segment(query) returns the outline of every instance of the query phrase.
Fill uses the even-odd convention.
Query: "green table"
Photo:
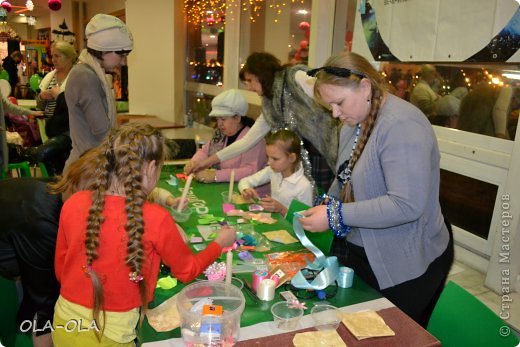
[[[221,183],[203,184],[193,181],[189,205],[194,211],[189,220],[181,224],[187,234],[198,234],[197,225],[198,213],[208,213],[218,216],[226,216],[222,211],[222,202],[221,193],[229,189],[229,183]],[[335,296],[326,301],[337,307],[341,307],[376,299],[382,296],[359,278],[355,277],[352,288],[345,289],[339,288]],[[241,317],[241,327],[248,326],[273,319],[269,308],[275,303],[283,299],[277,294],[284,289],[282,285],[276,292],[275,300],[268,302],[258,302],[252,299],[247,292],[243,291],[246,300],[245,309]],[[178,328],[168,332],[158,333],[151,327],[145,319],[141,330],[140,328],[142,342],[148,342],[162,340],[181,336]],[[179,168],[171,166],[164,166],[158,186],[170,191],[176,196],[180,196],[185,182],[180,180],[177,187],[168,185],[166,181],[170,175],[179,172]],[[285,229],[294,235],[292,227],[281,215],[273,215],[278,221],[274,224],[255,224],[254,228],[256,232],[262,233],[267,231]],[[168,290],[156,289],[154,298],[149,307],[155,307],[181,290],[186,284],[179,283],[175,288]],[[290,245],[285,245],[272,242],[272,247],[270,251],[263,254],[254,251],[253,255],[258,258],[265,254],[273,252],[303,249],[302,245],[298,243]],[[234,275],[251,283],[251,273]],[[304,300],[309,310],[318,299]],[[237,217],[227,217],[226,221],[234,222]],[[225,254],[220,259],[225,262]],[[245,206],[238,206],[246,210]],[[238,258],[235,253],[235,260]],[[206,278],[202,274],[201,278]]]

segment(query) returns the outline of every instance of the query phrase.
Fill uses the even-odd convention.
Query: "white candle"
[[[231,248],[227,253],[226,256],[226,276],[225,281],[226,285],[230,285],[231,284],[232,276],[232,266],[233,256]]]
[[[235,171],[233,168],[230,175],[230,183],[229,185],[228,200],[230,204],[232,201],[233,190],[234,184]]]
[[[179,214],[182,210],[189,191],[190,186],[193,178],[193,174],[190,174],[187,179],[181,198],[181,199],[177,208],[177,212],[179,212]]]

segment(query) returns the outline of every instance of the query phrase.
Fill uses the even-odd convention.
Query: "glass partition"
[[[187,72],[186,77],[187,81],[194,82],[217,85],[222,85],[223,76],[224,50],[224,21],[225,15],[222,8],[197,8],[194,4],[192,10],[198,9],[198,14],[188,13],[187,30]]]
[[[298,0],[300,1],[268,2],[269,1],[258,2],[254,9],[246,6],[242,12],[240,20],[241,26],[240,31],[241,35],[240,42],[240,60],[243,64],[250,53],[264,51],[274,54],[284,64],[307,64],[309,48],[309,39],[311,23],[311,14],[312,0]]]
[[[520,103],[520,68],[514,64],[489,65],[463,64],[419,64],[397,63],[381,63],[381,72],[388,82],[392,93],[416,105],[425,113],[432,124],[480,134],[514,140],[517,126]]]
[[[212,122],[209,116],[211,109],[211,102],[214,96],[206,94],[202,92],[194,92],[186,91],[186,103],[187,115],[192,118],[189,123],[192,121],[200,123],[205,125],[212,126]]]

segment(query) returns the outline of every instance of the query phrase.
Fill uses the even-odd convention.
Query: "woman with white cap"
[[[209,143],[205,144],[192,158],[185,168],[185,171],[190,171],[194,163],[204,160],[220,150],[243,138],[248,132],[254,121],[246,116],[248,109],[248,105],[245,99],[239,91],[235,89],[230,89],[216,96],[212,101],[212,109],[209,115],[211,117],[215,117],[217,121],[217,127],[212,138]],[[265,167],[266,163],[265,145],[265,141],[261,140],[254,147],[231,159],[223,161],[211,168],[200,171],[195,174],[195,177],[198,181],[207,183],[212,182],[230,182],[231,171],[235,171],[234,178],[237,182],[242,178],[253,174]]]
[[[72,142],[72,149],[69,157],[65,165],[67,167],[87,150],[100,144],[102,140],[116,123],[116,111],[115,100],[106,78],[106,73],[111,73],[115,68],[126,64],[126,58],[133,48],[133,37],[126,24],[116,17],[103,14],[96,14],[86,26],[85,34],[87,41],[87,48],[82,51],[78,59],[79,63],[74,66],[69,74],[65,96],[69,111],[70,134]]]

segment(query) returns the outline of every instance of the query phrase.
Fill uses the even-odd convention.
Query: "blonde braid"
[[[91,278],[93,285],[93,317],[97,327],[101,327],[101,333],[95,331],[96,336],[100,342],[104,329],[104,324],[101,324],[99,317],[100,312],[103,311],[103,323],[105,322],[104,299],[104,292],[101,280],[92,267],[93,261],[98,258],[97,248],[99,245],[99,235],[101,226],[104,221],[103,213],[105,193],[109,185],[110,169],[110,164],[106,157],[110,151],[109,140],[102,147],[101,153],[96,159],[96,165],[95,178],[91,185],[92,193],[92,204],[90,208],[88,217],[85,244],[87,261],[86,272]]]
[[[365,147],[365,146],[376,123],[378,114],[381,104],[382,95],[380,90],[374,90],[371,100],[371,108],[369,114],[367,118],[362,124],[363,133],[362,134],[354,152],[353,153],[351,161],[351,169],[353,170]],[[340,195],[340,199],[345,202],[355,202],[354,194],[351,181],[348,181],[342,188]]]
[[[125,260],[127,265],[131,271],[131,275],[138,279],[141,275],[144,262],[144,254],[142,240],[144,232],[144,222],[142,213],[142,209],[146,199],[146,195],[142,189],[142,180],[143,178],[141,173],[142,161],[139,151],[139,145],[148,141],[140,134],[132,132],[129,136],[129,144],[122,149],[119,162],[121,171],[119,176],[123,178],[122,182],[124,187],[126,197],[125,201],[126,207],[127,220],[125,228],[128,237],[127,246],[127,255]],[[138,280],[142,304],[141,322],[146,311],[146,282],[142,280]]]
[[[163,138],[159,131],[147,125],[127,125],[119,128],[119,135],[114,152],[116,176],[125,190],[125,210],[127,217],[125,229],[128,238],[127,245],[127,255],[124,261],[130,270],[129,279],[139,284],[141,302],[141,314],[140,323],[142,323],[147,308],[146,285],[142,274],[142,270],[145,260],[144,248],[142,240],[144,231],[143,207],[147,197],[142,187],[143,175],[142,169],[147,163],[155,161],[157,166],[162,163],[167,152]]]

